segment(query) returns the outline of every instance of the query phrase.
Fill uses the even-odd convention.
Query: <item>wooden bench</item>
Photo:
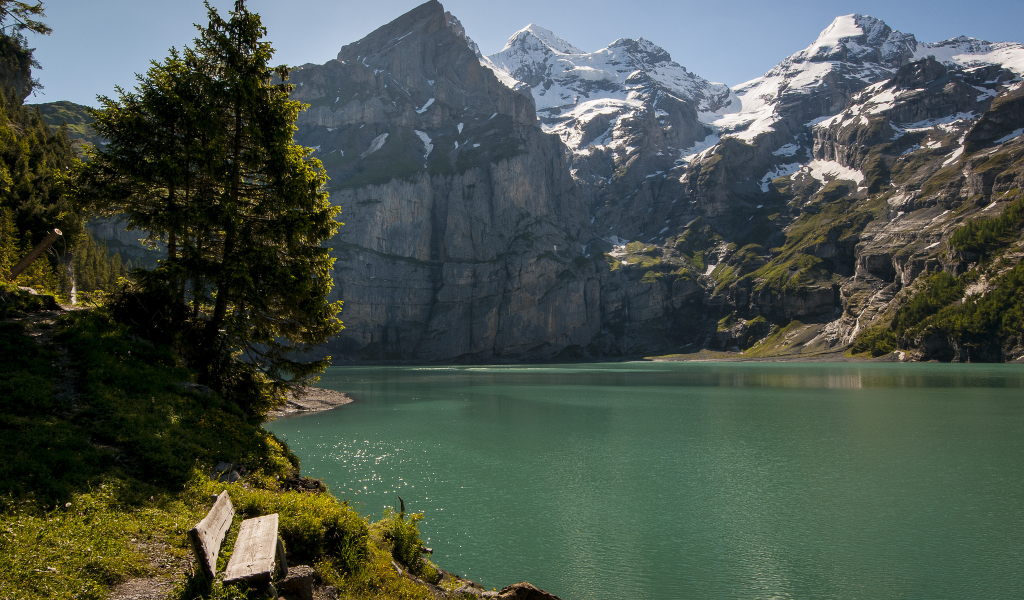
[[[288,570],[283,544],[278,535],[278,513],[244,520],[241,524],[232,554],[224,573],[224,583],[246,582],[256,586],[270,585],[276,562],[282,577],[286,577]],[[227,491],[223,491],[205,518],[189,532],[189,539],[202,571],[206,577],[212,580],[216,575],[217,557],[224,538],[233,521],[234,509]]]

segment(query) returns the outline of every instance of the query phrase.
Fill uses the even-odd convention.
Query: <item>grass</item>
[[[91,125],[95,120],[88,114],[86,106],[67,101],[57,101],[34,105],[39,111],[44,122],[55,130],[63,124],[67,125],[69,136],[74,139],[78,139],[94,146],[99,145],[105,141],[98,135]]]
[[[122,510],[120,504],[126,490],[124,483],[104,483],[91,491],[72,495],[64,504],[41,504],[31,499],[16,501],[7,496],[0,517],[0,598],[64,598],[101,599],[107,597],[107,587],[127,577],[146,575],[149,570],[144,556],[134,551],[132,542],[161,535],[171,529],[192,527],[176,517],[181,511],[169,512],[141,506],[135,510]]]
[[[761,341],[744,352],[744,356],[761,358],[781,355],[786,350],[789,348],[787,338],[801,330],[805,326],[802,322],[794,319],[784,326],[777,328]]]
[[[810,286],[830,283],[843,265],[836,264],[834,259],[824,260],[815,256],[817,246],[825,244],[843,244],[857,236],[874,217],[879,209],[876,202],[857,201],[846,196],[822,204],[819,211],[802,213],[786,232],[786,243],[771,260],[744,276],[756,282],[755,288],[770,290],[776,293],[793,293]],[[749,257],[743,259],[752,268],[761,260],[756,248],[743,247]],[[838,194],[846,188],[844,184],[834,182],[822,192],[823,197]]]
[[[241,408],[213,393],[190,392],[179,385],[194,378],[170,350],[133,335],[102,309],[69,313],[33,329],[19,321],[0,322],[0,481],[0,598],[106,599],[111,586],[130,578],[160,576],[165,571],[152,564],[152,557],[183,564],[191,560],[185,533],[209,510],[209,495],[228,489],[236,509],[235,522],[222,549],[220,561],[228,561],[241,519],[276,512],[280,515],[280,534],[294,562],[313,565],[320,580],[336,584],[341,598],[427,598],[430,592],[395,573],[392,558],[426,579],[436,579],[436,569],[419,554],[418,517],[388,515],[374,524],[331,495],[282,490],[281,479],[297,471],[298,459],[262,425],[247,420]],[[181,575],[178,569],[174,598],[247,598],[247,590]],[[218,461],[244,463],[251,473],[235,485],[210,481],[205,473]],[[28,334],[50,336],[57,344],[39,343]]]

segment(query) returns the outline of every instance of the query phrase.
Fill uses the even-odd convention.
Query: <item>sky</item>
[[[961,35],[990,40],[1024,42],[1024,3],[1020,0],[919,0],[851,1],[699,0],[442,0],[443,6],[461,21],[485,55],[500,51],[513,33],[534,22],[585,51],[597,51],[619,38],[646,38],[667,50],[676,62],[705,79],[735,85],[762,75],[787,56],[808,46],[836,16],[857,13],[879,17],[894,29],[915,34],[920,42],[935,42]],[[38,103],[67,100],[96,107],[96,95],[114,95],[115,86],[134,88],[136,73],[144,73],[151,61],[166,58],[169,48],[190,45],[197,32],[192,24],[208,21],[202,0],[44,0],[45,22],[53,28],[52,36],[27,35],[42,68],[34,73],[45,88],[26,101]],[[419,5],[423,0],[248,0],[249,9],[260,14],[276,52],[274,64],[324,63],[334,58],[342,46],[358,39]],[[234,6],[234,0],[210,0],[224,16]]]

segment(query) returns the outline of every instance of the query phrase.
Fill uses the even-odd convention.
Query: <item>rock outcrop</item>
[[[587,347],[600,328],[598,285],[593,264],[583,255],[587,212],[583,194],[570,176],[567,157],[558,138],[541,131],[531,98],[504,85],[492,71],[481,64],[460,24],[436,2],[429,2],[340,51],[338,59],[321,66],[307,65],[293,72],[294,97],[313,105],[300,119],[297,141],[315,147],[331,178],[331,199],[341,207],[345,226],[334,240],[336,297],[345,301],[346,330],[328,348],[335,357],[386,360],[486,360],[554,356],[570,346]]]

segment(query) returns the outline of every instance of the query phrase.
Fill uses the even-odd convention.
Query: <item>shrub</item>
[[[384,543],[385,547],[390,547],[392,557],[401,564],[406,566],[410,572],[435,585],[439,581],[440,576],[436,569],[427,561],[423,557],[422,550],[423,542],[420,538],[417,523],[423,519],[423,513],[416,513],[409,515],[407,520],[405,513],[396,513],[391,509],[386,509],[382,519],[373,525],[375,530]]]

